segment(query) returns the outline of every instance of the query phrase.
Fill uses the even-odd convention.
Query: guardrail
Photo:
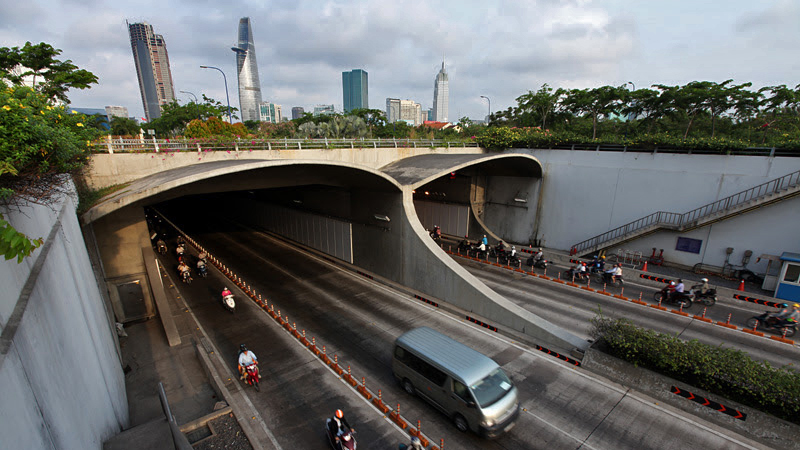
[[[480,147],[476,141],[452,141],[441,139],[426,140],[414,139],[277,139],[270,140],[258,139],[239,139],[226,141],[190,139],[125,139],[119,138],[113,139],[109,137],[103,141],[96,141],[91,144],[92,151],[96,153],[144,153],[149,152],[222,151],[291,150],[377,148],[423,148]]]
[[[579,253],[592,248],[597,249],[601,244],[639,231],[648,227],[662,227],[676,229],[698,222],[704,218],[733,208],[754,200],[800,185],[800,171],[796,171],[708,204],[682,214],[672,212],[660,211],[641,218],[576,244],[572,248],[572,253]]]

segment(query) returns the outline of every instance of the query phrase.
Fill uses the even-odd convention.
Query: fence
[[[424,140],[400,139],[278,139],[271,140],[255,139],[239,139],[226,141],[216,140],[171,139],[139,138],[129,139],[117,138],[113,139],[109,136],[104,140],[93,142],[91,146],[94,153],[138,152],[142,153],[149,152],[217,151],[296,150],[329,149],[382,148],[448,148],[479,147],[476,141],[451,141],[442,139]]]

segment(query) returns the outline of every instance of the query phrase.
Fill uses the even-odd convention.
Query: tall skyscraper
[[[358,108],[368,109],[368,73],[361,69],[355,69],[350,72],[342,72],[343,98],[344,112],[347,113]]]
[[[262,98],[255,51],[254,41],[249,17],[245,17],[240,19],[238,31],[238,46],[230,48],[236,53],[237,67],[238,85],[240,109],[242,121],[260,121],[260,105],[262,102]]]
[[[294,120],[300,118],[304,115],[304,108],[302,107],[293,107],[291,111],[292,113],[292,120]]]
[[[175,100],[175,95],[167,51],[163,36],[155,34],[151,25],[146,23],[135,23],[131,24],[126,22],[128,26],[134,60],[137,72],[146,120],[150,120],[160,117],[161,107]]]
[[[438,73],[435,80],[433,104],[434,116],[435,121],[444,122],[448,122],[449,110],[449,84],[448,75],[445,69],[445,64],[443,60],[441,69]]]

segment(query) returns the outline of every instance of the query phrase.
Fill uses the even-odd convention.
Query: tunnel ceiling
[[[89,210],[82,218],[83,223],[89,223],[114,211],[130,205],[148,205],[162,202],[184,196],[211,193],[266,189],[292,186],[323,185],[354,189],[389,192],[393,191],[400,192],[399,186],[382,174],[362,168],[350,167],[344,164],[288,161],[249,161],[227,161],[204,163],[165,171],[137,180]]]
[[[392,177],[402,185],[416,188],[453,171],[457,171],[461,173],[480,172],[489,176],[512,176],[542,178],[542,167],[537,159],[527,154],[465,155],[432,154],[413,157],[404,159],[383,167],[381,171]]]

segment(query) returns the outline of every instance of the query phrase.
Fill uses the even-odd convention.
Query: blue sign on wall
[[[699,254],[702,244],[702,240],[695,239],[682,237],[678,237],[677,240],[676,250],[681,251]]]

